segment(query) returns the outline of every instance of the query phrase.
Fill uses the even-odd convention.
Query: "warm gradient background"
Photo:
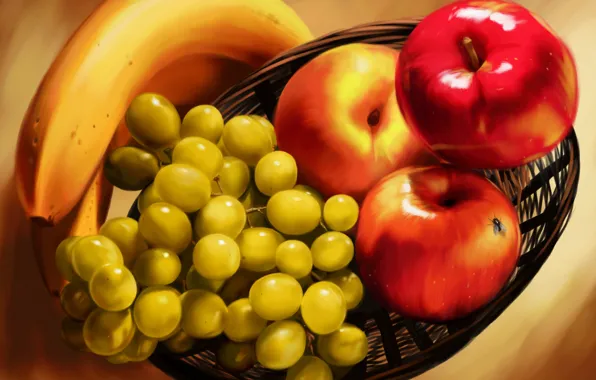
[[[578,62],[581,98],[576,127],[582,149],[582,178],[573,218],[550,260],[521,297],[477,339],[453,359],[420,377],[425,380],[505,380],[596,379],[596,226],[596,178],[594,169],[596,158],[596,49],[593,44],[596,33],[596,0],[521,0],[522,4],[542,15],[569,44]],[[166,379],[149,365],[110,366],[101,359],[69,351],[59,341],[59,319],[38,277],[28,238],[28,226],[20,210],[12,182],[14,150],[20,122],[29,101],[48,66],[68,36],[100,0],[0,0],[0,380],[139,379]],[[365,22],[426,14],[450,0],[288,0],[309,26],[315,35]],[[124,215],[135,195],[116,192],[111,215]]]

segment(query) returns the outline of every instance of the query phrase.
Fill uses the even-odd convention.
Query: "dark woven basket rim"
[[[378,308],[371,313],[381,333],[382,348],[388,363],[385,368],[365,374],[368,359],[352,369],[345,379],[407,379],[423,373],[448,359],[468,344],[497,318],[522,292],[538,272],[550,254],[569,221],[578,186],[580,166],[578,140],[573,128],[566,139],[544,158],[533,162],[523,167],[504,171],[485,171],[485,175],[497,184],[515,186],[528,171],[533,177],[511,199],[520,214],[520,227],[525,240],[537,242],[519,258],[517,274],[502,292],[483,309],[461,320],[444,325],[447,336],[433,342],[426,330],[422,331],[425,324],[401,318],[402,327],[418,348],[419,352],[403,359],[394,332],[396,323],[388,313]],[[284,76],[291,76],[298,68],[318,54],[333,47],[354,42],[381,44],[399,48],[405,39],[418,23],[420,18],[370,23],[330,33],[286,52],[275,58],[223,94],[214,102],[227,120],[235,114],[263,113],[272,119],[279,91],[285,85]],[[199,358],[172,354],[163,349],[158,349],[150,359],[153,364],[172,377],[180,380],[198,378],[204,380],[242,377],[217,377],[201,371],[198,367]],[[134,219],[139,216],[135,201],[129,213]],[[382,334],[391,331],[392,338]],[[540,236],[544,236],[543,240],[538,241]],[[357,314],[356,319],[364,316]]]

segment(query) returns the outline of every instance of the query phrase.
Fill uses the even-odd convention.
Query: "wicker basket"
[[[486,171],[485,175],[507,194],[517,209],[523,234],[522,253],[516,273],[506,288],[488,305],[478,312],[464,319],[444,325],[435,325],[406,319],[378,308],[371,300],[357,314],[349,314],[348,321],[362,327],[369,337],[369,352],[366,360],[350,370],[344,379],[405,379],[414,377],[445,361],[465,346],[499,316],[527,286],[549,256],[569,220],[578,185],[580,164],[578,142],[574,131],[546,157],[519,168],[505,171]],[[387,45],[398,50],[417,24],[418,19],[370,24],[335,32],[286,52],[222,95],[215,103],[226,119],[239,114],[262,114],[272,119],[278,97],[290,77],[304,64],[322,52],[337,46],[356,42]],[[216,365],[209,341],[184,356],[170,353],[160,346],[149,360],[169,376],[179,380],[242,379],[284,379],[284,373],[270,371],[257,367],[243,374],[230,375]],[[131,210],[130,217],[139,218],[136,203]]]

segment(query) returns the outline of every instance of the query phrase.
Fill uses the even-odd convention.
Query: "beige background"
[[[581,89],[581,101],[576,126],[582,149],[582,175],[573,218],[550,260],[519,299],[474,342],[448,362],[420,377],[425,380],[478,379],[486,380],[521,379],[596,379],[596,276],[593,268],[596,264],[596,207],[594,171],[596,130],[593,126],[596,121],[596,50],[593,45],[596,34],[596,0],[524,0],[520,2],[545,17],[569,44],[577,59]],[[21,118],[30,99],[44,72],[67,37],[100,0],[0,0],[0,164],[0,290],[0,379],[87,379],[164,378],[154,369],[145,365],[113,368],[91,356],[71,353],[58,342],[58,318],[38,279],[27,236],[28,226],[21,214],[12,185],[15,142]],[[447,0],[288,0],[316,35],[364,22],[427,14]],[[124,214],[134,195],[116,193],[111,212],[112,216]]]

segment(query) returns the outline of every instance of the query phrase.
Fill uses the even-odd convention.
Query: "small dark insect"
[[[503,232],[503,233],[507,231],[505,226],[497,217],[493,217],[491,220],[489,217],[489,221],[492,222],[488,225],[492,225],[494,234],[496,235]]]

